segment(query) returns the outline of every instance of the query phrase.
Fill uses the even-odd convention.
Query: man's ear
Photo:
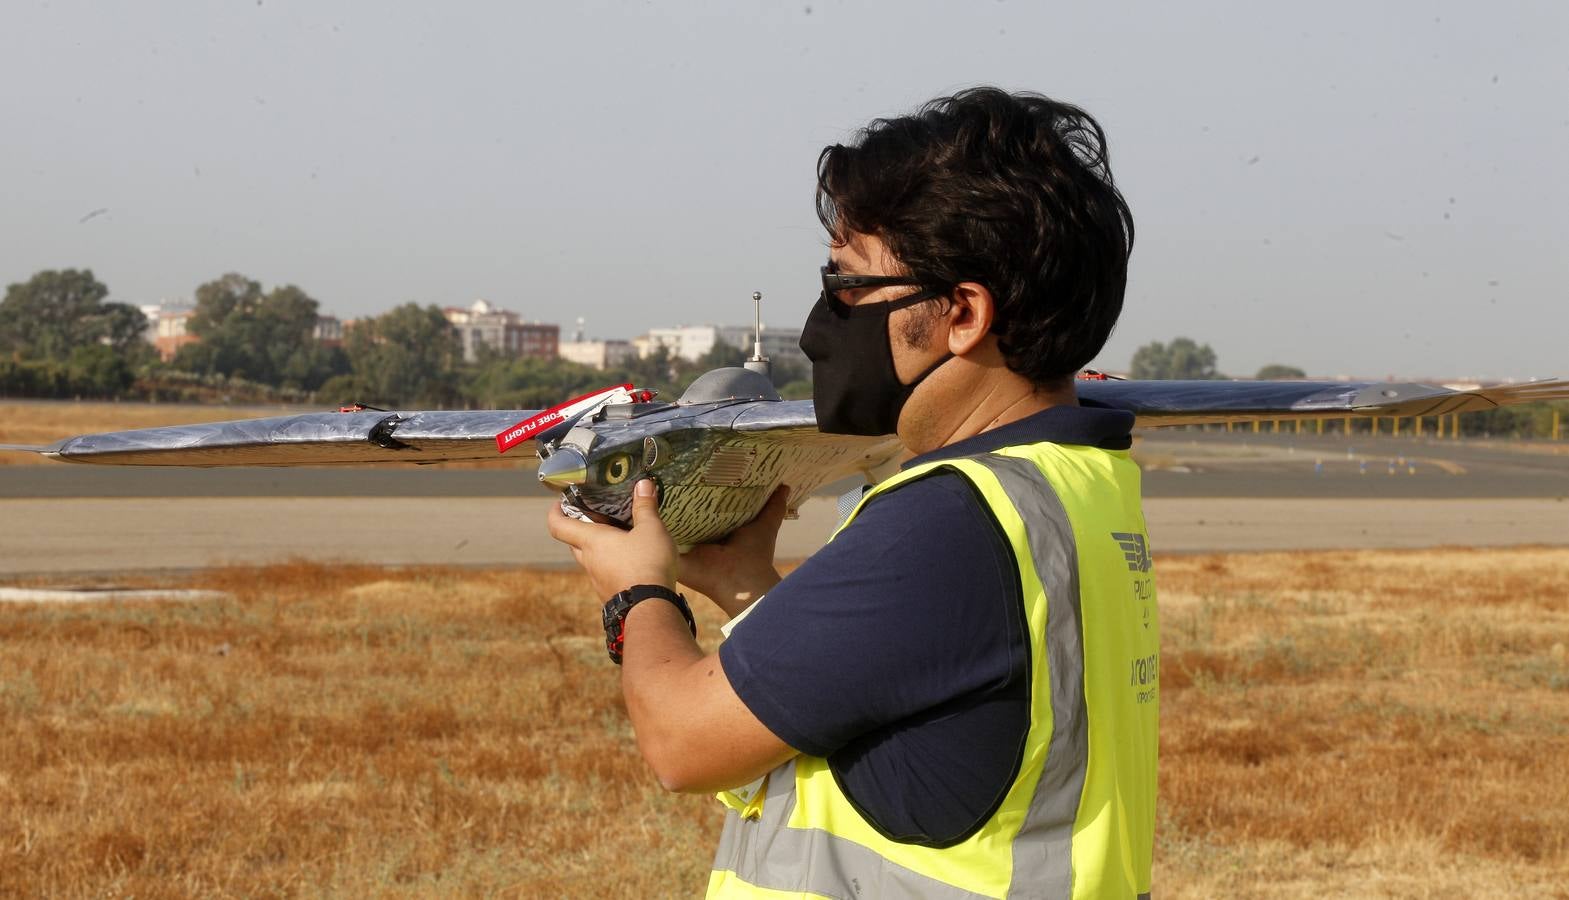
[[[956,356],[962,356],[976,348],[990,334],[995,314],[995,301],[989,289],[977,282],[961,282],[949,295],[952,304],[948,314],[948,350]]]

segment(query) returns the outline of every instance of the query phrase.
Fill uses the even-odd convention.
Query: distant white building
[[[801,329],[784,329],[772,328],[764,325],[762,336],[763,352],[774,362],[789,360],[809,368],[810,362],[800,347]],[[748,333],[741,347],[750,355],[752,349],[752,336]]]
[[[753,326],[698,325],[651,329],[646,335],[633,339],[632,343],[639,357],[645,358],[663,346],[669,355],[696,362],[707,354],[718,344],[725,344],[738,349],[749,355],[753,351],[754,331]],[[806,364],[807,360],[799,347],[800,329],[783,329],[764,326],[762,340],[764,354],[776,362],[788,359]]]
[[[558,355],[561,359],[602,370],[620,367],[637,355],[630,341],[614,339],[605,340],[583,340],[563,341],[558,344]]]
[[[484,299],[479,299],[468,307],[447,307],[442,311],[459,335],[465,361],[474,362],[478,359],[480,347],[489,347],[509,357],[529,356],[552,359],[558,355],[559,325],[536,322],[525,322],[515,313],[492,305]]]
[[[602,370],[620,367],[637,356],[631,341],[616,339],[591,340],[586,337],[584,318],[579,317],[570,340],[561,341],[558,346],[558,357],[564,360]]]
[[[741,335],[729,333],[735,330],[724,326],[706,325],[651,328],[639,349],[640,356],[646,357],[662,346],[671,357],[695,361],[707,354],[720,342],[738,346],[737,340]]]
[[[151,304],[142,304],[138,307],[147,321],[142,337],[149,343],[154,343],[157,335],[157,323],[163,309],[163,302]]]
[[[155,346],[161,359],[167,362],[173,359],[179,347],[199,341],[197,337],[187,332],[187,323],[194,311],[194,305],[189,299],[162,299],[158,303],[140,305],[139,309],[148,320],[143,335],[145,340]]]
[[[320,315],[313,329],[313,338],[320,343],[327,346],[339,346],[343,344],[345,328],[344,323],[335,316],[327,315]]]

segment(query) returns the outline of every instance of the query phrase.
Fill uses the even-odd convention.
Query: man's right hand
[[[680,582],[707,596],[733,619],[782,579],[773,564],[778,533],[786,514],[790,488],[781,484],[754,519],[717,542],[694,546],[680,558]]]

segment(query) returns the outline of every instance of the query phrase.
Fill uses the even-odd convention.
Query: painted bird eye
[[[617,485],[627,480],[631,473],[632,467],[632,457],[628,454],[617,454],[606,461],[602,470],[603,482],[608,485]]]

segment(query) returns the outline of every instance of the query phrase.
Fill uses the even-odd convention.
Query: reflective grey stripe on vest
[[[759,820],[746,821],[733,811],[728,812],[716,856],[715,869],[729,869],[750,885],[777,890],[813,893],[835,898],[915,897],[936,900],[983,900],[987,898],[898,866],[869,848],[818,829],[789,828],[787,824],[795,806],[795,761],[790,761],[771,771]]]
[[[994,473],[1025,523],[1033,564],[1047,596],[1046,651],[1053,727],[1045,766],[1018,837],[1013,842],[1013,892],[1023,896],[1070,897],[1072,888],[1072,835],[1087,768],[1087,713],[1083,680],[1083,656],[1077,552],[1073,530],[1064,506],[1037,466],[1027,459],[985,454],[973,458]]]
[[[843,494],[837,500],[837,514],[835,531],[842,527],[854,512],[864,496],[873,486],[869,484],[859,485]]]

